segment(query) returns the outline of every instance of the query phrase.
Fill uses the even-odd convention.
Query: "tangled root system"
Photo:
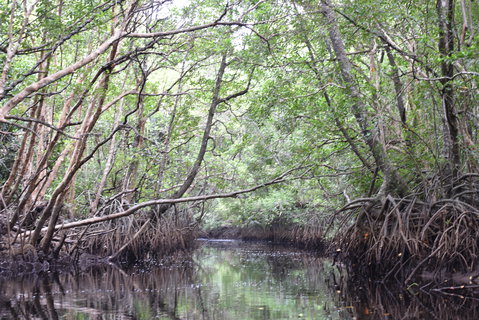
[[[479,240],[479,176],[470,174],[457,179],[447,193],[441,190],[445,189],[433,184],[428,186],[421,185],[416,192],[407,197],[401,198],[395,198],[388,196],[382,201],[375,199],[359,199],[347,205],[341,212],[349,211],[348,217],[353,216],[353,223],[347,226],[344,222],[338,236],[338,241],[346,254],[354,265],[362,267],[367,267],[371,270],[378,271],[374,266],[379,266],[380,271],[390,274],[392,270],[404,269],[405,265],[414,268],[410,276],[421,268],[432,270],[446,269],[451,270],[472,271],[478,268]]]
[[[271,241],[277,243],[285,243],[292,244],[299,247],[311,250],[323,250],[325,246],[323,222],[317,217],[312,219],[306,224],[298,224],[287,221],[278,220],[267,226],[255,225],[241,228],[239,232],[239,238],[246,240],[254,240]]]
[[[129,217],[112,221],[97,225],[95,230],[90,231],[84,242],[83,247],[86,251],[105,256],[116,256],[116,259],[125,262],[130,263],[148,259],[158,259],[163,257],[176,251],[186,250],[192,248],[198,232],[198,227],[190,212],[186,211],[166,213],[156,219]]]

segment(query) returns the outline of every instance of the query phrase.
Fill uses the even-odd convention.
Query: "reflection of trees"
[[[121,270],[112,266],[91,269],[75,274],[47,274],[35,277],[11,280],[0,280],[0,319],[149,319],[153,318],[168,319],[263,319],[296,318],[301,313],[308,319],[316,319],[320,314],[333,319],[350,319],[350,314],[344,310],[338,310],[340,303],[332,293],[329,284],[331,268],[328,263],[318,258],[281,248],[268,249],[265,245],[246,244],[245,247],[201,248],[196,255],[197,264],[187,261],[181,265]]]
[[[170,268],[155,268],[147,272],[137,270],[131,273],[126,271],[106,267],[93,269],[79,274],[47,274],[39,277],[0,281],[0,319],[6,318],[23,319],[37,318],[42,319],[75,318],[83,316],[89,319],[127,318],[142,319],[147,319],[151,316],[159,315],[168,319],[181,319],[177,314],[180,288],[191,288],[191,280],[192,270],[191,266]],[[190,296],[195,296],[192,290]]]
[[[263,244],[245,243],[243,248],[238,249],[238,245],[223,244],[215,243],[215,247],[222,248],[218,251],[211,251],[215,258],[208,262],[209,250],[203,250],[204,256],[199,258],[204,262],[202,269],[198,271],[199,277],[208,279],[208,283],[213,282],[215,277],[222,279],[225,283],[217,283],[216,287],[203,290],[202,296],[208,307],[208,319],[238,319],[238,315],[242,319],[279,319],[300,318],[304,316],[308,319],[321,319],[321,316],[327,316],[331,319],[350,319],[350,315],[345,311],[339,309],[337,302],[329,287],[330,266],[323,259],[282,246],[267,246]],[[240,293],[226,290],[234,286],[241,287]],[[221,267],[216,263],[222,260]]]
[[[433,294],[423,289],[415,287],[407,291],[398,282],[381,284],[363,279],[350,279],[336,285],[341,289],[341,294],[342,298],[349,307],[348,309],[356,319],[380,320],[393,319],[435,319],[439,320],[454,319],[474,320],[479,318],[479,300],[466,299],[444,295]]]
[[[2,283],[2,291],[0,294],[0,318],[25,319],[35,318],[55,320],[59,318],[55,306],[55,302],[52,293],[52,279],[42,278],[33,278],[26,278],[18,284],[16,288],[11,287]],[[9,289],[15,290],[11,293]],[[14,289],[20,289],[20,293],[16,290]]]

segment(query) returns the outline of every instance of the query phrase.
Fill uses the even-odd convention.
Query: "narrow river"
[[[318,258],[310,254],[289,248],[260,243],[252,243],[237,241],[204,241],[195,252],[193,258],[179,264],[143,269],[122,270],[112,267],[81,271],[74,274],[50,274],[13,279],[0,279],[0,319],[219,319],[457,319],[477,319],[477,304],[466,299],[452,300],[422,294],[414,291],[400,292],[389,287],[384,289],[373,283],[366,285],[347,281],[343,272],[332,264],[330,260]]]

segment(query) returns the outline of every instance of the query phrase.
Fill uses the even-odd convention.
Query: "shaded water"
[[[341,273],[330,261],[288,248],[273,246],[263,243],[232,242],[208,242],[195,252],[193,259],[174,266],[160,266],[147,270],[143,269],[121,270],[112,266],[70,274],[50,274],[19,279],[0,279],[0,319],[213,319],[478,319],[474,301],[453,297],[433,296],[412,291],[404,292],[374,284],[360,284],[344,278]]]

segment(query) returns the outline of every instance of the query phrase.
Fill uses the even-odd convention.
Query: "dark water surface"
[[[204,243],[195,253],[192,260],[173,266],[161,266],[149,269],[121,270],[113,266],[70,274],[49,274],[18,279],[0,279],[0,319],[219,319],[425,319],[479,319],[474,300],[455,297],[436,296],[414,291],[400,291],[372,283],[367,285],[346,281],[344,274],[327,259],[321,259],[297,250],[260,243],[247,243],[235,241],[210,241]]]

